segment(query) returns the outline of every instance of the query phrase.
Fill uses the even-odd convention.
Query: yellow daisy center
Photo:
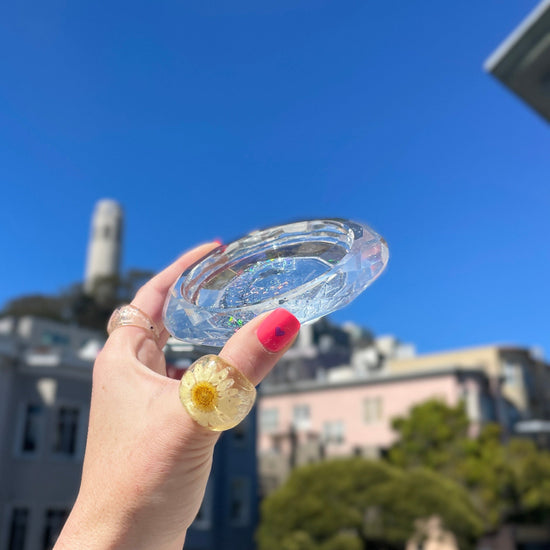
[[[203,412],[210,412],[214,410],[218,400],[218,393],[214,385],[209,382],[201,381],[195,384],[191,390],[191,399],[196,408]]]

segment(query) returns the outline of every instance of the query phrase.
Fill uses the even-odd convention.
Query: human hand
[[[76,502],[56,545],[55,550],[76,549],[150,549],[161,550],[182,549],[187,530],[200,508],[211,466],[214,447],[220,434],[198,425],[184,409],[178,397],[179,382],[167,377],[165,359],[162,350],[169,336],[162,324],[162,309],[169,288],[183,270],[219,245],[211,242],[190,251],[152,279],[139,290],[132,303],[148,315],[161,330],[158,342],[151,332],[139,327],[125,326],[113,331],[94,365],[89,428],[80,490]],[[255,385],[263,379],[294,340],[299,330],[299,322],[289,313],[282,309],[260,316],[244,326],[228,341],[219,355],[237,368]]]

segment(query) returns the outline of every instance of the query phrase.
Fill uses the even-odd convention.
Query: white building
[[[93,331],[30,317],[17,318],[5,318],[0,321],[0,449],[0,548],[10,550],[38,550],[51,548],[76,496],[79,487],[88,420],[93,359],[103,343],[103,336]]]
[[[92,219],[86,264],[84,288],[87,294],[95,294],[102,291],[107,292],[112,289],[97,288],[102,284],[113,284],[113,279],[119,275],[122,249],[123,215],[122,208],[116,201],[105,199],[97,202],[94,211]]]

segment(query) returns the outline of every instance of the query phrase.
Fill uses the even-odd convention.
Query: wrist
[[[84,503],[78,498],[55,545],[54,550],[73,550],[77,548],[81,550],[148,550],[153,547],[157,550],[181,550],[185,539],[185,532],[181,534],[177,541],[163,544],[158,540],[162,538],[159,533],[148,533],[144,536],[143,527],[127,518],[125,519],[121,516],[116,517],[106,511],[97,510],[94,506]]]
[[[126,535],[122,522],[118,522],[108,513],[101,515],[90,506],[83,503],[77,499],[55,545],[54,550],[68,550],[72,548],[78,548],[84,550],[124,550],[130,547],[125,544]]]

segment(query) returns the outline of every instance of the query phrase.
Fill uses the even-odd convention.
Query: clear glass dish
[[[164,307],[164,323],[168,331],[177,338],[190,343],[214,346],[222,346],[232,334],[247,322],[261,313],[283,307],[295,315],[302,324],[311,322],[347,305],[380,275],[387,263],[389,256],[387,244],[383,238],[364,224],[343,219],[322,219],[296,222],[254,231],[226,246],[220,246],[185,271],[172,286]]]

